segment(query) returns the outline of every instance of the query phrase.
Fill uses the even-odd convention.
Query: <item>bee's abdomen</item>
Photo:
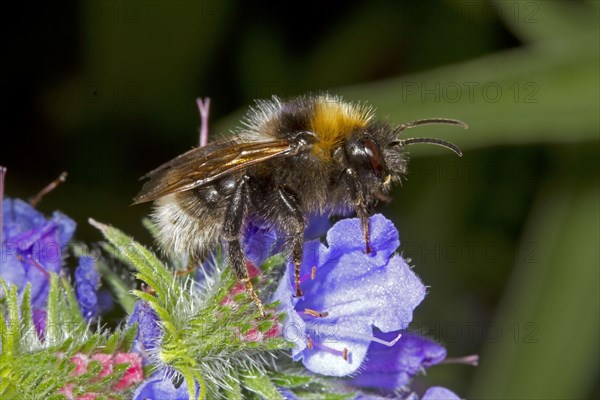
[[[152,218],[159,232],[158,238],[161,248],[167,253],[180,259],[188,255],[193,260],[203,260],[216,245],[222,232],[224,215],[229,203],[229,198],[235,187],[235,177],[227,177],[207,186],[184,192],[168,195],[156,201]]]

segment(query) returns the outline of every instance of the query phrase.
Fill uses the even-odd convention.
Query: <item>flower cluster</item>
[[[97,292],[100,282],[95,260],[86,256],[80,257],[74,276],[74,289],[69,282],[65,265],[68,244],[73,236],[76,225],[72,219],[56,210],[48,219],[31,204],[22,200],[4,197],[4,168],[0,166],[0,333],[0,369],[4,371],[3,383],[0,387],[0,398],[51,397],[60,394],[68,399],[90,399],[105,397],[107,393],[124,393],[144,379],[139,354],[122,352],[124,335],[111,335],[107,332],[93,334],[88,324],[99,313]],[[108,342],[115,353],[109,354],[99,352],[100,347],[106,348]],[[50,189],[46,188],[36,197],[38,201]]]
[[[335,224],[327,234],[328,247],[316,240],[305,244],[303,264],[301,270],[304,298],[293,298],[291,268],[287,270],[273,299],[281,302],[283,310],[287,316],[284,335],[295,344],[292,354],[294,360],[302,360],[306,367],[316,373],[337,376],[345,376],[355,373],[363,363],[371,341],[390,346],[394,341],[388,343],[375,337],[373,333],[373,326],[385,332],[396,332],[407,328],[412,318],[413,310],[425,297],[425,287],[404,260],[398,255],[393,254],[399,244],[398,234],[391,222],[379,214],[370,219],[372,252],[365,254],[359,219],[346,219]]]
[[[19,295],[23,295],[26,285],[30,285],[34,321],[38,335],[43,338],[45,328],[48,292],[51,274],[61,274],[67,246],[73,237],[76,226],[75,221],[57,210],[48,219],[31,204],[22,200],[4,197],[4,168],[0,167],[2,174],[0,178],[0,277],[9,285],[15,285],[18,289]],[[99,285],[99,277],[95,267],[95,261],[89,257],[81,257],[79,266],[75,272],[75,280],[77,288],[77,297],[82,314],[89,321],[98,314],[97,292]]]
[[[301,272],[304,297],[294,298],[292,274],[294,270],[289,266],[274,296],[287,316],[284,326],[284,337],[295,344],[291,354],[294,360],[301,360],[307,369],[315,373],[350,378],[347,382],[350,386],[393,392],[407,387],[414,375],[444,360],[447,352],[442,346],[426,338],[406,332],[414,310],[425,297],[426,288],[403,258],[395,252],[400,244],[397,230],[389,220],[379,214],[370,218],[371,252],[365,254],[360,221],[356,219],[341,220],[328,231],[325,245],[318,241],[306,242]]]
[[[409,388],[413,377],[446,359],[446,350],[442,345],[408,330],[416,308],[425,298],[426,288],[410,266],[397,252],[400,243],[398,233],[392,222],[378,214],[369,219],[371,252],[366,253],[361,224],[357,218],[340,220],[327,230],[325,241],[315,240],[305,242],[301,275],[302,297],[295,297],[292,263],[285,263],[283,240],[267,224],[249,223],[242,242],[251,278],[265,300],[268,318],[260,319],[242,284],[237,283],[222,261],[215,256],[194,278],[179,278],[146,249],[116,230],[95,222],[113,247],[107,249],[137,270],[135,275],[147,285],[148,290],[133,290],[138,299],[114,341],[101,332],[92,335],[90,321],[101,316],[98,298],[100,279],[95,259],[82,255],[74,272],[73,288],[64,280],[64,293],[57,299],[57,276],[64,275],[65,247],[74,234],[75,222],[57,211],[49,219],[23,200],[3,198],[0,181],[0,196],[2,200],[0,277],[6,284],[0,297],[10,297],[9,291],[31,302],[31,312],[23,308],[23,319],[32,314],[39,340],[44,340],[46,320],[58,321],[56,307],[63,306],[84,325],[68,334],[62,346],[71,352],[55,351],[52,356],[71,365],[65,370],[68,377],[53,391],[69,399],[92,399],[104,396],[99,383],[112,379],[107,387],[119,396],[132,396],[136,399],[160,398],[181,399],[216,396],[237,397],[252,393],[261,398],[305,398],[313,394],[329,391],[342,395],[353,394],[355,399],[398,398],[406,400],[459,399],[454,393],[442,387],[432,387],[420,396]],[[73,332],[79,332],[83,338],[76,351],[71,344]],[[330,223],[321,218],[315,231],[323,231]],[[283,263],[283,275],[272,272],[278,262]],[[12,322],[19,318],[12,305],[8,311]],[[289,353],[291,361],[286,364],[281,352]],[[4,353],[11,343],[1,343]],[[0,367],[4,358],[11,354],[1,353]],[[123,339],[126,346],[115,344]]]
[[[2,257],[0,257],[0,277],[10,285],[16,285],[21,295],[27,284],[31,284],[31,299],[34,315],[34,319],[38,334],[42,334],[45,326],[46,312],[46,303],[48,295],[50,273],[59,273],[63,262],[63,249],[73,236],[76,224],[72,219],[57,211],[48,219],[28,203],[18,199],[4,198],[2,210],[3,217],[2,236]]]

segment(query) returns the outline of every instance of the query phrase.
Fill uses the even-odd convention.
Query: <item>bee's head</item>
[[[379,122],[369,123],[366,129],[360,129],[355,131],[346,142],[345,147],[346,158],[351,167],[357,172],[361,181],[369,192],[387,192],[391,182],[399,181],[406,171],[406,154],[404,146],[420,143],[427,143],[445,147],[462,157],[462,152],[456,145],[440,139],[430,138],[414,138],[400,139],[399,134],[406,129],[427,124],[440,124],[455,125],[468,129],[468,124],[458,120],[437,118],[431,119],[418,120],[402,124],[394,128],[388,124]]]

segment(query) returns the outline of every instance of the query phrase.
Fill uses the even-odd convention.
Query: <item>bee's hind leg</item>
[[[239,281],[243,283],[248,293],[260,312],[261,317],[265,317],[265,312],[264,307],[253,286],[251,281],[240,241],[240,235],[248,199],[248,187],[247,183],[248,179],[245,175],[240,180],[237,185],[225,214],[225,222],[223,228],[224,239],[228,242],[228,261],[235,274]]]

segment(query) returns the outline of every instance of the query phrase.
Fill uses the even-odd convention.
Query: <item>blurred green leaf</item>
[[[600,85],[598,55],[598,30],[592,32],[559,39],[551,47],[556,51],[549,51],[547,43],[503,52],[476,60],[398,79],[340,90],[346,97],[357,100],[366,99],[378,108],[380,115],[398,123],[425,117],[449,117],[462,119],[470,125],[470,132],[444,128],[441,132],[444,138],[459,144],[463,149],[504,144],[516,144],[550,142],[569,142],[597,139],[599,130],[598,113],[600,106],[598,91]],[[431,146],[424,146],[420,153],[439,151]]]
[[[592,30],[597,29],[598,21],[597,9],[593,9],[594,4],[598,5],[598,1],[591,1],[586,4],[582,2],[555,0],[533,1],[493,1],[500,12],[500,16],[508,27],[523,41],[527,43],[539,41],[545,41],[567,36],[571,36],[583,30]]]
[[[598,290],[600,257],[598,245],[600,241],[599,232],[598,206],[600,199],[597,186],[575,186],[563,181],[551,182],[540,194],[522,240],[516,266],[494,323],[503,329],[502,335],[497,342],[489,342],[481,355],[481,362],[470,397],[515,399],[534,398],[586,398],[597,379],[599,346],[599,315]]]

